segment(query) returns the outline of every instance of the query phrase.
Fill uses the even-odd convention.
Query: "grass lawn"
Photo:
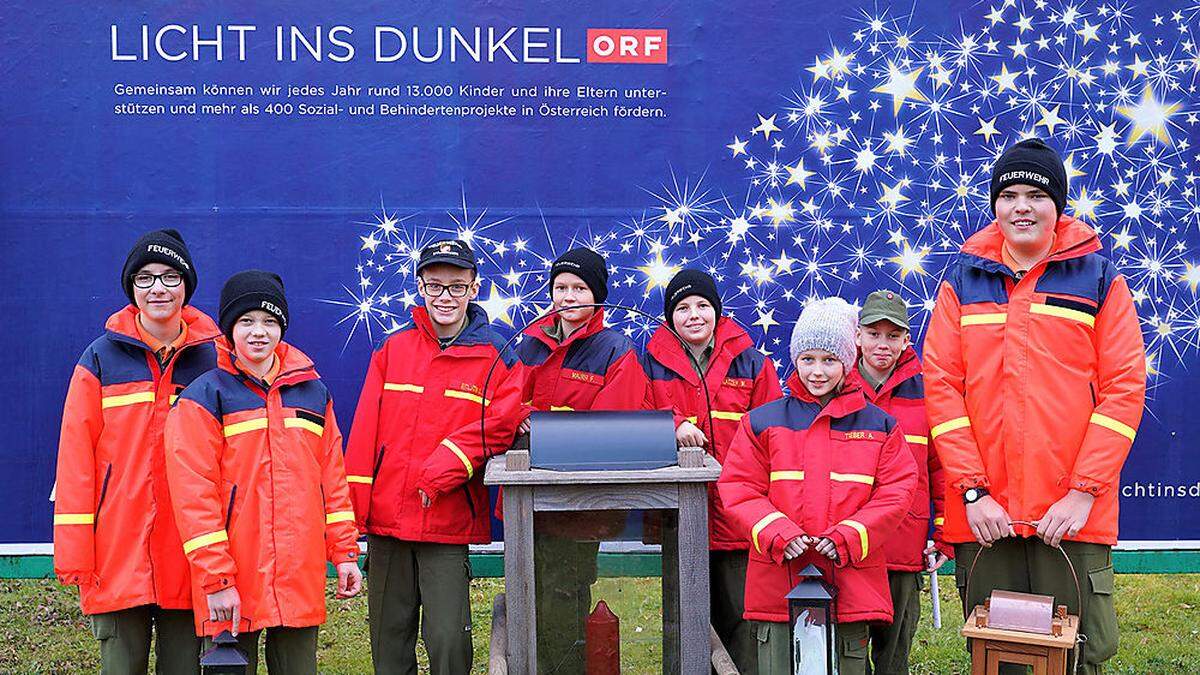
[[[1200,575],[1117,575],[1117,597],[1121,629],[1121,649],[1105,673],[1200,673]],[[97,673],[97,650],[85,620],[78,611],[75,593],[51,580],[0,580],[0,673]],[[623,670],[627,673],[655,673],[660,652],[659,580],[655,578],[605,578],[593,588],[593,600],[605,599],[621,620]],[[322,673],[366,673],[371,672],[365,597],[343,602],[330,599],[330,618],[321,633],[319,659]],[[967,658],[956,630],[962,625],[952,578],[942,580],[943,629],[933,631],[927,594],[923,600],[923,621],[912,654],[914,673],[967,673]],[[489,636],[491,600],[502,588],[502,579],[478,579],[472,585],[476,672],[483,673]]]

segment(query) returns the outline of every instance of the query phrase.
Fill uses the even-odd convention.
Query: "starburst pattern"
[[[748,327],[761,349],[785,365],[789,323],[807,300],[834,293],[854,300],[881,286],[900,290],[912,305],[920,334],[932,309],[941,273],[966,237],[991,221],[986,185],[993,163],[1007,145],[1032,135],[1046,138],[1068,158],[1070,209],[1098,228],[1107,254],[1127,276],[1143,323],[1153,382],[1200,350],[1200,146],[1200,46],[1200,5],[1193,0],[1157,3],[1053,0],[995,0],[962,17],[960,27],[942,35],[927,31],[918,13],[904,14],[895,8],[857,14],[847,35],[830,35],[830,45],[796,73],[797,87],[780,92],[778,108],[745,111],[745,125],[723,132],[712,159],[721,162],[722,183],[703,172],[672,172],[660,186],[644,188],[649,202],[631,217],[569,229],[515,222],[468,205],[465,190],[460,207],[448,213],[395,215],[381,209],[361,227],[358,265],[342,299],[349,336],[394,329],[412,295],[413,251],[444,235],[468,239],[480,254],[484,283],[481,302],[502,329],[528,321],[546,306],[546,269],[558,251],[585,243],[609,257],[613,299],[658,314],[662,286],[676,268],[693,265],[715,275],[725,292],[725,307]],[[643,338],[656,327],[646,319],[612,316],[628,336]]]

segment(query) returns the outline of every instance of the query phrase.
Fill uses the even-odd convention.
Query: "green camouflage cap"
[[[864,326],[876,323],[881,320],[886,320],[904,329],[909,331],[909,322],[908,309],[906,303],[897,293],[887,290],[879,290],[868,295],[859,314],[859,323]]]

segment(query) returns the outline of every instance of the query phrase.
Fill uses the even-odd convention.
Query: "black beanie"
[[[568,251],[557,258],[551,268],[549,279],[549,286],[552,296],[554,280],[561,273],[571,273],[581,278],[593,293],[595,304],[604,304],[608,294],[608,272],[604,258],[591,249],[581,247]]]
[[[232,328],[241,316],[253,310],[263,310],[273,315],[279,320],[282,334],[288,327],[288,307],[281,278],[276,274],[259,270],[247,270],[233,275],[226,281],[221,291],[218,322],[220,329],[232,344]]]
[[[195,290],[197,283],[197,277],[190,254],[179,232],[173,229],[162,229],[147,233],[138,239],[130,251],[122,269],[121,285],[131,303],[134,303],[133,284],[133,276],[145,265],[153,263],[165,264],[176,270],[182,275],[185,289],[184,304],[188,303]]]
[[[709,274],[695,269],[684,269],[675,275],[669,283],[664,293],[664,314],[666,322],[670,327],[674,328],[673,317],[674,310],[679,303],[686,298],[693,295],[698,295],[709,301],[713,306],[718,320],[722,310],[722,305],[715,281]]]
[[[1059,154],[1040,139],[1030,138],[1019,142],[1007,148],[997,161],[993,169],[990,190],[990,203],[994,215],[996,202],[1002,190],[1009,186],[1019,184],[1037,187],[1045,191],[1054,202],[1059,216],[1065,211],[1068,184],[1068,180],[1064,164]]]

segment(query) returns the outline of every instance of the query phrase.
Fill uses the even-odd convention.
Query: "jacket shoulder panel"
[[[728,378],[745,379],[755,379],[762,370],[766,357],[753,346],[749,346],[736,356],[731,363],[727,374]]]
[[[923,374],[917,374],[898,384],[893,391],[892,395],[896,398],[911,399],[923,399],[925,395],[923,378]]]
[[[531,367],[541,366],[551,354],[551,349],[541,341],[535,338],[528,336],[523,336],[516,348],[515,352],[518,359],[524,364]]]
[[[563,363],[564,368],[603,376],[613,364],[627,353],[635,350],[633,343],[622,334],[610,328],[606,328],[570,346]]]
[[[1003,274],[971,264],[960,258],[948,271],[945,279],[952,287],[961,305],[980,303],[989,303],[1004,304],[1008,302],[1008,294]]]
[[[1097,306],[1102,305],[1109,287],[1118,273],[1111,261],[1096,252],[1079,257],[1049,262],[1034,289],[1039,292],[1077,296],[1095,302]]]
[[[662,364],[658,359],[648,352],[642,355],[642,365],[648,379],[652,381],[675,381],[684,379],[678,373]]]
[[[755,435],[760,435],[767,429],[773,427],[784,428],[793,431],[802,431],[808,429],[812,424],[820,410],[818,404],[801,401],[793,397],[786,397],[752,409],[749,413],[750,425]]]
[[[856,431],[878,431],[889,433],[896,427],[897,423],[893,417],[874,404],[868,403],[863,409],[842,417],[833,419],[830,426],[832,430],[843,432]]]
[[[188,348],[179,353],[172,370],[172,382],[177,385],[186,386],[205,373],[216,367],[217,363],[216,347],[212,341]]]
[[[146,358],[146,352],[103,335],[90,345],[79,362],[90,370],[93,369],[84,362],[89,352],[91,353],[91,364],[97,368],[98,372],[94,371],[102,386],[152,380],[153,376]]]
[[[284,407],[304,409],[317,414],[324,415],[329,398],[328,389],[320,379],[313,379],[280,388],[281,402]]]

